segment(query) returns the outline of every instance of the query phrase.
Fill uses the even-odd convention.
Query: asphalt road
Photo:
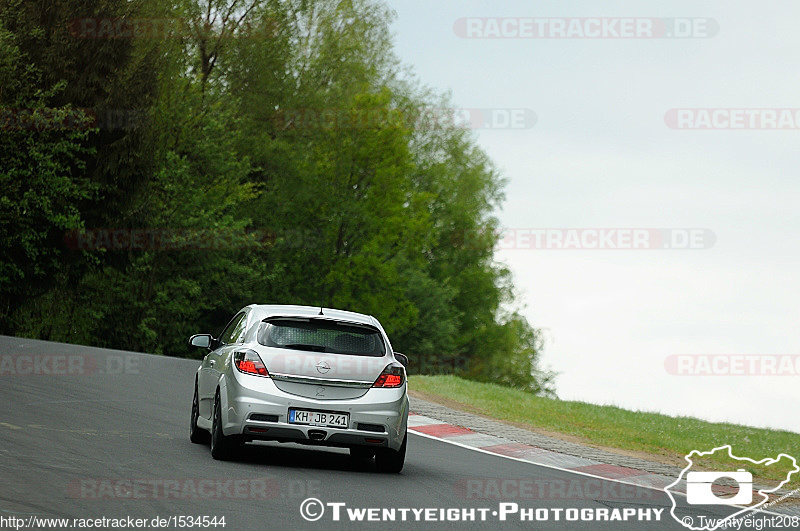
[[[668,515],[672,503],[663,492],[638,489],[623,490],[619,483],[603,482],[566,472],[489,455],[416,435],[410,435],[406,465],[401,475],[376,474],[371,463],[353,462],[344,450],[273,444],[248,445],[237,460],[223,463],[212,459],[208,447],[189,443],[188,426],[194,373],[197,361],[29,340],[0,336],[0,527],[8,527],[10,517],[26,519],[31,517],[94,518],[166,518],[174,516],[225,517],[225,529],[318,529],[386,526],[378,522],[355,524],[349,521],[347,509],[376,508],[487,508],[485,522],[477,510],[474,521],[415,522],[414,513],[406,513],[409,521],[388,524],[393,526],[465,529],[488,528],[619,529],[684,529]],[[663,509],[660,521],[567,522],[554,520],[557,508],[590,509]],[[309,522],[300,515],[301,503],[308,497],[347,505],[341,509],[342,522],[332,522],[333,508],[328,506],[319,521]],[[511,513],[504,522],[493,514],[501,503],[517,503],[520,508],[548,509],[548,521],[521,522],[519,513]],[[696,509],[681,502],[680,515],[696,515]]]

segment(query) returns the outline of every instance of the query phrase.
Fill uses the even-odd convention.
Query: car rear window
[[[350,355],[380,357],[386,352],[384,343],[380,333],[375,329],[365,326],[354,325],[349,323],[319,319],[299,319],[275,318],[266,320],[261,326],[257,336],[258,342],[264,346],[301,350]]]

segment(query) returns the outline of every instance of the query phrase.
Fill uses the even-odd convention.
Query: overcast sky
[[[525,316],[548,335],[544,364],[559,372],[557,387],[560,398],[799,431],[800,378],[783,365],[782,376],[764,376],[764,359],[713,358],[718,373],[729,367],[757,375],[673,375],[667,369],[667,358],[680,355],[800,355],[800,313],[798,309],[800,258],[800,126],[786,109],[800,109],[800,5],[795,2],[741,2],[539,1],[389,0],[398,15],[393,27],[397,52],[427,86],[452,93],[454,106],[470,109],[532,109],[536,124],[523,121],[519,127],[476,130],[476,138],[509,181],[503,210],[497,213],[503,226],[514,230],[497,256],[512,268]],[[692,249],[567,250],[537,249],[524,229],[705,229],[707,238]],[[555,37],[570,29],[569,38],[518,38],[519,31]],[[674,38],[685,27],[671,18],[690,19],[690,38]],[[638,38],[636,27],[649,34],[672,34],[673,38]],[[626,30],[622,22],[633,26],[633,38],[608,38]],[[683,109],[681,126],[667,116],[670,109]],[[591,245],[594,232],[576,233]],[[581,34],[601,33],[601,38],[579,38]]]

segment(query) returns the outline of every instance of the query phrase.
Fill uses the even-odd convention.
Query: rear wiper
[[[318,352],[324,352],[326,349],[326,347],[321,345],[294,343],[296,344],[288,344],[284,345],[284,348],[313,351]]]

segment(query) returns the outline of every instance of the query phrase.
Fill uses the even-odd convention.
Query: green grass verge
[[[525,392],[494,384],[473,382],[453,376],[428,376],[414,375],[409,378],[410,392],[421,392],[421,398],[459,403],[464,410],[542,430],[576,437],[585,444],[648,454],[661,461],[684,466],[688,464],[682,459],[692,450],[706,451],[730,443],[734,455],[759,460],[767,457],[774,458],[782,452],[795,457],[800,465],[800,435],[791,432],[757,428],[725,423],[713,423],[690,417],[673,417],[656,413],[627,410],[617,407],[537,397]],[[740,467],[766,479],[783,480],[791,467]],[[730,465],[731,461],[723,458],[717,453],[697,464],[702,468],[728,470],[717,465]],[[800,473],[795,473],[784,488],[794,489],[800,486]]]

